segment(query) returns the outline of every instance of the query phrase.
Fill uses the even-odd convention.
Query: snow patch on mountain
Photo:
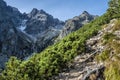
[[[21,25],[19,27],[20,30],[23,31],[26,29],[26,24],[27,20],[23,20],[21,23]]]

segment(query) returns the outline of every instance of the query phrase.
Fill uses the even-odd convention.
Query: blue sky
[[[3,0],[7,2],[7,4],[13,6],[17,8],[22,12],[27,12],[27,13],[31,11],[33,8],[42,9],[48,13],[52,15],[56,18],[60,19],[61,20],[66,20],[78,15],[80,15],[83,11],[87,11],[91,14],[96,15],[103,15],[101,14],[105,13],[106,9],[108,8],[108,4],[107,4],[109,0]]]

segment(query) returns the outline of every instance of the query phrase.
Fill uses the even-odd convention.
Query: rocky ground
[[[106,34],[104,33],[112,33],[118,37],[120,37],[120,30],[114,31],[114,34],[113,32],[114,26],[117,21],[118,20],[114,19],[112,20],[111,20],[109,24],[104,25],[102,28],[102,30],[100,30],[96,36],[94,36],[86,41],[86,53],[83,53],[75,57],[74,61],[73,62],[67,70],[67,71],[59,73],[59,76],[56,77],[57,80],[104,80],[104,77],[102,75],[105,67],[103,62],[100,62],[98,63],[95,56],[101,54],[101,52],[102,52],[108,47],[104,45],[103,44],[102,40],[104,35]]]
[[[95,56],[99,54],[106,49],[106,46],[103,46],[102,42],[101,42],[103,35],[107,32],[111,32],[112,27],[113,27],[116,20],[112,20],[109,24],[105,25],[103,29],[99,31],[97,35],[95,36],[94,36],[86,41],[86,53],[83,53],[75,57],[73,62],[67,70],[58,74],[60,75],[54,78],[57,80],[104,80],[104,77],[102,75],[105,67],[103,62],[100,62],[98,63]],[[118,33],[117,34],[118,36]]]

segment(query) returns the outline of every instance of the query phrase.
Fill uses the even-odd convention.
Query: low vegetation
[[[114,28],[113,26],[113,31],[120,30],[120,20],[117,20],[115,23]]]
[[[119,43],[120,39],[117,35],[120,35],[118,34],[113,34],[114,32],[120,30],[120,24],[119,26],[120,23],[118,23],[119,21],[119,20],[115,22],[115,24],[112,29],[114,31],[111,33],[105,33],[105,35],[103,37],[103,42],[104,44],[102,45],[106,46],[105,52],[104,50],[101,54],[100,54],[96,56],[96,58],[100,63],[101,61],[105,64],[105,68],[106,68],[104,72],[105,80],[120,80],[120,41]]]

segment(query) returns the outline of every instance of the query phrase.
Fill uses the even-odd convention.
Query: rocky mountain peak
[[[28,17],[33,18],[33,17],[38,18],[45,16],[43,17],[47,16],[45,17],[50,16],[50,15],[43,10],[41,10],[43,9],[39,10],[35,8],[31,9],[33,10],[28,14]]]
[[[36,14],[37,13],[46,14],[46,13],[43,9],[39,10],[37,8],[33,8],[31,12],[32,13]]]
[[[38,13],[38,9],[34,8],[33,8],[31,12],[30,12],[28,16],[30,17],[34,16]]]
[[[86,11],[83,11],[81,15],[80,13],[80,16],[77,16],[80,18],[88,20],[88,21],[93,19],[95,16],[96,15],[92,15]]]
[[[47,13],[43,10],[41,10],[43,9],[39,10],[35,8],[33,8],[33,10],[28,14],[28,18],[29,18],[26,24],[26,26],[27,26],[25,30],[28,34],[37,35],[40,33],[41,33],[47,30],[52,27],[56,27],[58,25],[62,25],[62,22],[55,18],[51,15]]]
[[[42,14],[46,14],[46,12],[42,9],[38,11]]]
[[[38,10],[37,8],[33,8],[31,12],[31,13],[35,13],[39,11]]]
[[[87,15],[85,16],[90,15],[87,11],[83,11],[81,15]]]
[[[64,28],[61,33],[60,35],[60,39],[61,38],[67,35],[72,32],[77,30],[83,26],[83,25],[88,23],[96,18],[96,16],[90,14],[86,11],[83,11],[83,13],[81,15],[73,17],[73,18],[66,21]]]

